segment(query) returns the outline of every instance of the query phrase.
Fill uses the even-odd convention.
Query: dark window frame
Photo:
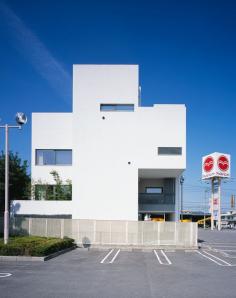
[[[113,104],[115,103],[111,104],[107,103],[108,104],[100,104],[100,111],[103,112],[134,112],[134,104]]]
[[[182,147],[158,147],[157,150],[158,155],[175,156],[182,156]]]

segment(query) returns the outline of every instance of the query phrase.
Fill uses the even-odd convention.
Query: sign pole
[[[211,208],[210,208],[211,210],[211,230],[215,229],[214,228],[214,210],[213,206],[214,200],[214,178],[212,178],[211,181],[211,189],[212,187],[211,196],[211,206],[210,204]]]
[[[220,232],[221,228],[221,179],[222,178],[218,177],[218,229]]]

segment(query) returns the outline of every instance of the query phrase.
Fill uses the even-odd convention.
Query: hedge
[[[61,250],[75,246],[74,240],[70,238],[58,239],[60,238],[52,238],[32,236],[20,236],[16,237],[11,237],[8,244],[4,246],[3,240],[0,240],[0,255],[5,256],[45,256],[56,252]]]

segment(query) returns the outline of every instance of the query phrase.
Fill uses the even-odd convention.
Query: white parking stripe
[[[206,252],[206,254],[211,256],[212,257],[213,257],[218,260],[224,263],[229,266],[231,266],[231,264],[220,258],[216,256],[211,254],[208,252],[204,251],[205,254]]]
[[[210,260],[220,266],[232,266],[232,265],[221,259],[215,256],[210,254],[205,251],[203,252],[205,253],[211,256],[211,257],[208,256],[198,251],[196,251],[197,253]],[[224,263],[226,264],[222,264],[220,263],[215,259],[217,259],[223,263]]]
[[[168,257],[167,256],[162,249],[161,252],[165,258],[169,265],[171,265],[172,264]]]
[[[12,275],[11,273],[0,273],[0,278],[8,277]]]
[[[162,255],[163,255],[167,262],[168,263],[163,263],[156,250],[154,250],[154,252],[156,256],[157,259],[161,265],[171,265],[172,263],[171,262],[163,251],[162,249],[161,251]]]
[[[213,259],[205,255],[198,251],[196,251],[197,253],[210,260],[217,264],[217,265],[221,266],[223,265],[219,263]]]
[[[104,262],[114,250],[113,248],[104,258],[100,263],[104,263]]]
[[[115,255],[109,263],[113,263],[116,258],[118,255],[120,251],[120,248]]]
[[[228,258],[235,259],[236,257],[236,256],[233,256],[228,253],[227,253],[224,251],[217,251],[226,257]]]
[[[163,265],[163,264],[157,252],[156,251],[155,249],[154,252],[160,264]]]
[[[236,252],[236,250],[226,249],[227,250],[223,249],[215,249],[215,251],[219,252],[217,251],[224,252]]]

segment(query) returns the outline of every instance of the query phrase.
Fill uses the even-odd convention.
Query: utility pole
[[[218,229],[220,232],[221,228],[221,179],[222,178],[218,177]]]
[[[231,203],[230,201],[231,209],[234,210],[235,208],[235,195],[231,195]]]
[[[182,176],[180,177],[181,191],[181,209],[180,207],[181,211],[180,209],[181,215],[181,223],[183,220],[183,189],[184,177]]]
[[[205,189],[204,202],[204,230],[206,227],[206,207],[207,197],[208,189]]]

